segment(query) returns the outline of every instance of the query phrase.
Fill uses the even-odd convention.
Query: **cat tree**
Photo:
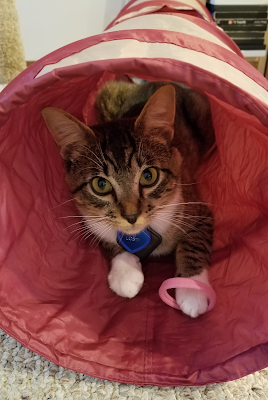
[[[9,82],[22,71],[26,68],[26,65],[23,47],[21,39],[17,12],[14,0],[0,0],[0,72],[0,84],[8,83]]]

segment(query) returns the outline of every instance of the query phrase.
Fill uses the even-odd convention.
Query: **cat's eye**
[[[112,188],[112,186],[110,182],[106,179],[102,177],[95,177],[97,178],[93,178],[93,179],[91,182],[92,189],[98,194],[101,195],[105,195],[111,192]]]
[[[140,179],[140,184],[143,186],[151,186],[155,184],[157,182],[158,178],[158,172],[155,168],[151,167],[146,169],[142,172]]]

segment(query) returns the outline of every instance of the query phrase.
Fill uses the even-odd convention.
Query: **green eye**
[[[91,182],[92,189],[98,194],[103,195],[105,195],[112,191],[112,186],[110,182],[104,178],[102,177],[95,177]]]
[[[150,168],[148,168],[143,171],[140,178],[140,184],[143,186],[151,186],[155,184],[157,182],[158,178],[158,173],[156,169],[152,167]]]

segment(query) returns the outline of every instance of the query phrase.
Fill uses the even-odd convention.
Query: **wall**
[[[15,0],[18,12],[22,39],[27,61],[34,61],[59,48],[67,44],[86,37],[101,33],[106,27],[116,16],[128,0],[29,0]],[[204,4],[206,0],[201,0]]]
[[[34,61],[55,50],[67,44],[86,37],[101,33],[112,19],[114,19],[127,0],[28,0],[16,0],[16,4],[18,12],[22,39],[25,51],[27,61]]]

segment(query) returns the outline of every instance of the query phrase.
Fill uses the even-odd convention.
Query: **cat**
[[[189,277],[209,285],[208,272],[213,244],[213,215],[208,206],[200,199],[195,182],[195,175],[199,166],[212,150],[215,144],[215,138],[209,102],[205,96],[191,89],[173,83],[163,82],[149,82],[139,85],[131,83],[114,81],[106,83],[98,92],[95,103],[99,121],[97,125],[89,127],[61,109],[47,107],[42,112],[44,119],[58,146],[65,165],[66,179],[79,211],[83,217],[87,229],[95,235],[105,250],[111,262],[108,280],[111,290],[120,296],[132,298],[138,294],[144,282],[144,278],[139,254],[148,249],[132,253],[126,250],[120,238],[133,241],[142,234],[151,235],[156,244],[149,252],[153,257],[175,253],[176,270],[175,277]],[[176,289],[176,300],[183,312],[193,318],[207,312],[208,300],[203,292],[192,289]]]

